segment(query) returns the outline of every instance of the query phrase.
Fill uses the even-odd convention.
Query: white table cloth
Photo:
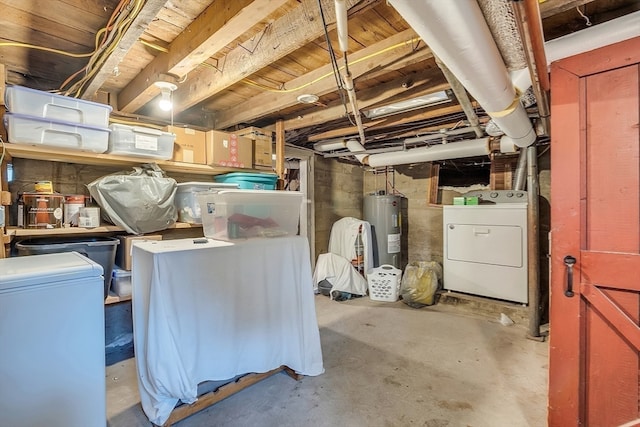
[[[139,242],[134,245],[132,270],[134,338],[139,390],[143,409],[150,421],[158,425],[163,425],[178,402],[193,403],[197,398],[197,387],[200,382],[223,380],[251,372],[265,373],[284,364],[302,375],[316,376],[324,372],[314,300],[308,241],[304,236],[268,239],[254,239],[237,243],[209,240],[205,243],[194,243],[193,239]]]

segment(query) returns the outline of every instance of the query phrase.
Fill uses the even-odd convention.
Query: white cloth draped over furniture
[[[373,267],[373,243],[370,223],[351,217],[344,217],[334,223],[331,230],[328,248],[328,253],[319,255],[317,260],[313,278],[313,286],[314,292],[318,293],[318,283],[325,279],[333,285],[331,289],[358,295],[367,295],[367,289],[366,272]],[[363,263],[365,278],[361,275],[351,263],[356,257],[355,242],[360,232],[364,248]]]
[[[325,253],[318,256],[313,277],[314,291],[318,292],[318,284],[323,280],[328,280],[332,285],[331,291],[340,291],[358,295],[366,295],[368,287],[367,281],[353,266],[350,261],[343,257],[332,253]]]
[[[350,261],[356,258],[355,244],[360,226],[362,226],[362,239],[364,247],[364,272],[366,278],[366,272],[374,267],[373,246],[373,241],[370,223],[353,217],[344,217],[334,223],[331,230],[328,248],[328,252],[339,255]]]
[[[150,421],[158,425],[163,425],[178,402],[191,403],[197,400],[197,385],[202,382],[224,380],[252,372],[262,373],[285,365],[300,374],[314,376],[324,372],[314,300],[308,241],[305,236],[255,239],[234,243],[210,240],[206,243],[194,243],[193,239],[139,242],[134,245],[132,269],[134,337],[139,390],[143,409]]]

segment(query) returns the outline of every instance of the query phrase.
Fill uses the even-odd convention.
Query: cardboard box
[[[131,270],[132,264],[132,245],[135,240],[162,240],[162,235],[143,235],[141,236],[127,235],[125,236],[118,236],[120,243],[117,247],[116,254],[116,260],[115,264],[119,266],[122,270]]]
[[[257,140],[259,139],[272,141],[273,137],[273,132],[262,128],[254,127],[246,127],[248,128],[241,129],[235,132],[238,136],[242,136],[248,138],[252,140]]]
[[[254,145],[254,153],[253,166],[265,166],[272,167],[273,163],[272,154],[272,141],[265,139],[257,139],[253,141]]]
[[[207,164],[213,166],[218,166],[242,168],[251,168],[253,164],[253,141],[247,138],[239,136],[236,134],[213,130],[207,132],[206,143],[206,152]]]
[[[254,142],[253,151],[253,167],[267,167],[271,168],[273,165],[272,155],[273,151],[272,143],[273,139],[273,133],[268,130],[256,127],[250,127],[241,129],[236,132],[239,135],[250,139]]]
[[[174,143],[174,147],[172,161],[198,164],[207,164],[206,153],[206,139],[207,133],[205,132],[186,127],[174,126],[166,126],[163,130],[167,132],[175,133],[176,137]]]

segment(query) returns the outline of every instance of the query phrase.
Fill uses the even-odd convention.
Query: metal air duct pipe
[[[640,10],[621,17],[558,38],[545,43],[545,51],[548,64],[561,59],[581,53],[593,50],[605,46],[640,36]]]
[[[525,185],[527,177],[527,150],[523,149],[520,152],[515,172],[515,178],[513,186],[513,190],[525,190]]]
[[[387,0],[420,36],[492,118],[504,133],[518,146],[525,147],[535,143],[536,134],[524,108],[520,103],[519,96],[514,88],[504,63],[476,0],[459,0],[453,1],[431,0]]]
[[[489,141],[489,137],[479,139],[422,147],[401,151],[377,154],[373,154],[360,160],[373,167],[389,166],[394,165],[435,161],[488,155],[491,151]]]

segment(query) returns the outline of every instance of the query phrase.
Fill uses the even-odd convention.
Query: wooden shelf
[[[82,164],[102,166],[129,166],[155,162],[163,171],[194,174],[215,175],[233,172],[246,172],[248,169],[221,167],[161,160],[140,158],[66,150],[61,150],[48,147],[6,143],[5,148],[7,153],[10,157],[17,158]]]
[[[110,292],[108,296],[105,300],[105,305],[113,304],[121,302],[128,301],[132,299],[131,295],[123,297],[120,297]]]
[[[32,237],[45,236],[68,235],[94,234],[103,233],[123,232],[125,228],[113,225],[101,225],[103,226],[92,228],[70,227],[64,228],[42,229],[29,229],[8,227],[5,234],[11,238],[16,237]],[[180,229],[201,228],[202,224],[196,224],[177,222],[166,229]]]

